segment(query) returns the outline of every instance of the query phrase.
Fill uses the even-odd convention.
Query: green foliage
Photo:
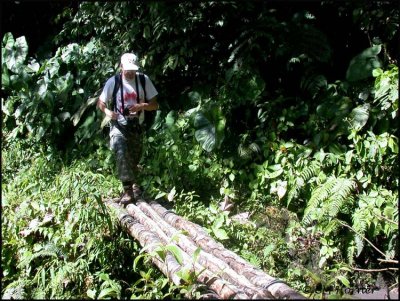
[[[11,131],[10,138],[14,138],[20,135],[30,135],[37,141],[45,140],[64,149],[72,142],[80,142],[85,139],[93,139],[93,132],[99,132],[99,115],[97,111],[92,111],[82,123],[80,119],[85,107],[94,103],[92,96],[94,92],[99,89],[100,82],[96,74],[88,74],[87,67],[93,64],[93,60],[100,49],[98,44],[92,41],[82,46],[75,43],[59,48],[54,57],[41,62],[31,59],[27,64],[26,51],[27,46],[23,37],[19,38],[14,42],[12,34],[8,33],[3,37],[2,50],[3,55],[2,68],[11,75],[4,82],[2,87],[9,95],[3,104],[4,122],[6,129]],[[64,140],[66,136],[70,135],[69,130],[76,136],[75,140]],[[13,49],[13,56],[6,55]],[[80,129],[74,129],[75,125]]]
[[[135,2],[80,3],[76,11],[67,8],[59,18],[66,18],[62,31],[54,38],[56,51],[48,57],[29,58],[27,40],[5,32],[2,43],[2,111],[3,121],[2,160],[2,238],[3,298],[102,298],[135,299],[199,297],[193,274],[184,270],[181,275],[188,285],[175,287],[146,261],[137,244],[113,226],[102,202],[102,197],[114,197],[119,194],[119,183],[114,175],[114,164],[101,129],[102,115],[94,106],[104,82],[117,71],[121,53],[134,50],[139,56],[142,68],[153,80],[160,94],[161,107],[154,125],[147,134],[139,181],[151,197],[167,200],[177,213],[205,227],[212,236],[257,266],[288,282],[311,297],[322,297],[325,292],[353,285],[358,278],[347,267],[382,268],[376,261],[377,256],[393,259],[398,257],[398,134],[398,71],[393,43],[398,35],[398,11],[385,2],[329,2],[302,7],[283,7],[252,1],[238,5],[234,2]],[[346,21],[346,32],[336,32],[336,26],[322,27],[327,10],[339,22]],[[375,38],[370,44],[355,45],[359,32]],[[349,61],[335,61],[343,46],[351,52]],[[226,200],[232,202],[232,212],[220,211],[217,204]],[[244,223],[233,217],[247,215]],[[368,241],[379,246],[381,254]],[[347,71],[342,79],[339,70]],[[133,261],[134,270],[127,269]]]
[[[393,194],[385,189],[380,188],[371,190],[368,194],[363,193],[360,197],[359,206],[353,215],[353,224],[355,245],[357,249],[356,256],[360,255],[365,245],[365,243],[362,236],[378,237],[381,233],[389,238],[385,243],[387,248],[386,255],[388,259],[395,257],[395,241],[396,233],[398,230],[398,212],[396,194]]]
[[[90,162],[97,159],[93,156],[86,162],[75,160],[69,167],[53,154],[47,160],[41,147],[32,153],[29,148],[25,151],[18,142],[11,142],[7,147],[5,161],[19,156],[21,151],[26,160],[32,160],[29,166],[20,161],[13,167],[13,172],[5,173],[6,177],[3,182],[3,204],[2,226],[4,230],[2,256],[4,296],[22,294],[27,297],[38,298],[59,298],[67,296],[71,298],[120,298],[125,296],[126,281],[136,274],[125,272],[125,266],[138,252],[138,246],[128,237],[116,229],[102,201],[102,195],[111,197],[118,193],[119,184],[109,170],[107,176],[100,174],[98,165],[91,166]],[[18,278],[24,279],[23,284]]]
[[[28,53],[28,46],[26,40],[24,36],[20,37],[15,40],[11,33],[6,33],[3,38],[3,46],[4,48],[2,52],[2,60],[10,71],[16,73],[20,72],[20,70],[23,66]],[[7,87],[9,83],[8,73],[3,74],[3,79],[6,79],[2,83]],[[8,71],[5,67],[4,71]]]
[[[223,141],[224,135],[225,119],[222,114],[220,110],[216,107],[212,107],[212,108],[203,113],[202,111],[197,111],[193,113],[193,123],[195,130],[195,137],[202,147],[204,149],[209,152],[215,148],[219,148]]]
[[[303,221],[307,226],[313,221],[319,222],[322,220],[328,220],[337,216],[337,215],[344,205],[351,206],[353,201],[351,197],[352,190],[354,189],[355,183],[352,179],[331,177],[328,177],[324,183],[320,183],[320,186],[313,190],[311,194],[311,197],[307,203],[307,206],[304,212]]]
[[[377,114],[378,119],[383,119],[388,118],[395,119],[398,114],[398,67],[391,64],[390,69],[384,71],[380,68],[373,70],[373,76],[375,77],[374,92],[374,98],[373,103],[378,106],[381,110],[381,114]],[[391,130],[387,127],[383,129],[384,131]]]

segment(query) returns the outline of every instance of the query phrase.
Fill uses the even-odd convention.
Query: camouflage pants
[[[138,172],[138,164],[140,160],[142,152],[143,130],[138,128],[128,134],[129,135],[124,135],[119,133],[111,136],[110,147],[114,150],[115,154],[118,178],[123,182],[130,182],[134,183],[136,180]]]

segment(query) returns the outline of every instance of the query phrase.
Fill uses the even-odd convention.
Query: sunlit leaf
[[[280,164],[275,164],[277,165],[272,165],[268,166],[268,167],[265,173],[264,172],[264,177],[270,179],[275,178],[282,174],[283,172],[283,170]]]
[[[30,73],[36,73],[38,72],[40,68],[40,64],[35,60],[34,60],[30,62],[26,68],[27,72]]]
[[[357,107],[353,109],[349,116],[350,118],[351,127],[356,130],[358,131],[362,128],[364,127],[367,122],[369,117],[369,113],[370,105],[368,104],[364,104],[362,105]]]
[[[341,283],[347,287],[350,287],[350,283],[348,279],[343,276],[340,275],[336,277],[341,281]]]
[[[115,288],[106,288],[102,290],[101,291],[97,297],[97,299],[99,299],[107,297],[116,296],[116,292]]]
[[[223,225],[224,221],[224,217],[223,215],[219,215],[214,222],[213,226],[216,228],[220,228]]]
[[[172,202],[174,199],[176,192],[176,190],[174,186],[168,194],[167,197],[168,201]]]
[[[195,133],[195,137],[202,147],[202,148],[208,152],[210,152],[216,148],[219,148],[224,138],[225,120],[221,112],[217,107],[213,107],[208,111],[205,112],[201,111],[194,112],[192,117],[194,126],[196,130]]]
[[[96,297],[96,290],[88,289],[87,292],[86,291],[88,297],[92,299],[95,299]]]
[[[225,240],[229,238],[229,236],[228,236],[226,231],[224,229],[218,228],[219,229],[212,228],[212,230],[214,234],[217,238],[221,240]]]
[[[7,68],[6,68],[4,64],[2,67],[2,79],[1,83],[3,88],[9,87],[10,83],[10,80]]]
[[[70,114],[69,112],[63,112],[59,114],[58,116],[62,122],[63,121],[64,121],[72,116]]]
[[[25,37],[23,36],[16,39],[14,44],[12,46],[12,39],[9,35],[7,42],[6,48],[7,50],[5,60],[6,63],[8,68],[12,71],[16,73],[19,73],[26,59],[28,52],[28,46]]]
[[[182,264],[183,262],[183,258],[182,254],[181,249],[179,249],[176,245],[172,245],[170,244],[164,247],[171,252],[179,264]]]

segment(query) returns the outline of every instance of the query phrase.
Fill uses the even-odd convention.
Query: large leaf
[[[56,89],[57,94],[62,92],[65,91],[71,87],[73,83],[73,77],[71,73],[69,71],[66,75],[58,77],[53,81]]]
[[[224,229],[212,227],[212,230],[214,234],[217,238],[217,239],[222,240],[230,239],[229,238],[229,236],[228,236],[226,231]]]
[[[377,55],[381,52],[381,45],[375,45],[366,49],[351,60],[346,74],[346,79],[349,81],[356,81],[360,80],[365,79],[372,76],[372,73],[375,68],[380,68],[382,65]]]
[[[172,253],[175,258],[179,264],[182,264],[183,262],[183,258],[181,249],[176,246],[177,245],[171,244],[169,244],[165,246],[165,249]]]
[[[172,111],[169,112],[165,118],[165,123],[168,128],[170,128],[174,127],[176,119],[176,112],[172,110]]]
[[[216,107],[212,107],[207,112],[201,111],[195,112],[193,117],[193,121],[195,129],[195,137],[202,147],[202,148],[208,152],[220,147],[224,138],[225,119],[222,114],[220,109]]]
[[[96,102],[97,104],[98,96],[102,90],[100,88],[94,95],[96,96],[87,99],[85,103],[84,101],[78,110],[71,118],[72,122],[73,120],[73,125],[76,126],[79,122],[83,114],[89,106],[93,106]],[[107,121],[102,122],[102,127],[104,127],[104,125],[110,120],[105,120]]]
[[[364,127],[367,122],[369,117],[369,113],[370,105],[368,104],[363,104],[353,109],[351,113],[350,114],[350,119],[351,127],[357,131]]]
[[[63,48],[62,51],[61,57],[62,61],[66,63],[70,63],[72,61],[77,61],[79,58],[79,48],[78,44],[74,43],[72,43]]]
[[[24,36],[18,38],[14,41],[12,34],[8,33],[3,37],[2,58],[6,64],[8,69],[18,74],[25,61],[28,53],[28,46],[26,40]]]
[[[9,56],[15,43],[15,41],[12,34],[9,32],[5,34],[2,41],[2,63],[5,63],[6,61],[7,56]]]
[[[2,67],[2,74],[1,83],[3,88],[8,87],[9,87],[10,83],[10,80],[7,67],[4,64]]]

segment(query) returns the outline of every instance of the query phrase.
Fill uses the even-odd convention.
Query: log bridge
[[[220,243],[216,241],[200,226],[183,218],[154,201],[140,199],[134,204],[128,204],[125,209],[113,200],[103,200],[108,208],[113,212],[121,226],[134,238],[135,238],[151,257],[152,263],[176,285],[181,285],[185,282],[178,275],[185,272],[195,276],[195,282],[208,288],[209,293],[201,298],[209,299],[306,299],[303,295],[291,288],[283,281],[275,278],[267,274],[225,247]],[[181,254],[178,258],[174,252],[166,251],[164,257],[159,251],[161,246],[171,246]]]

